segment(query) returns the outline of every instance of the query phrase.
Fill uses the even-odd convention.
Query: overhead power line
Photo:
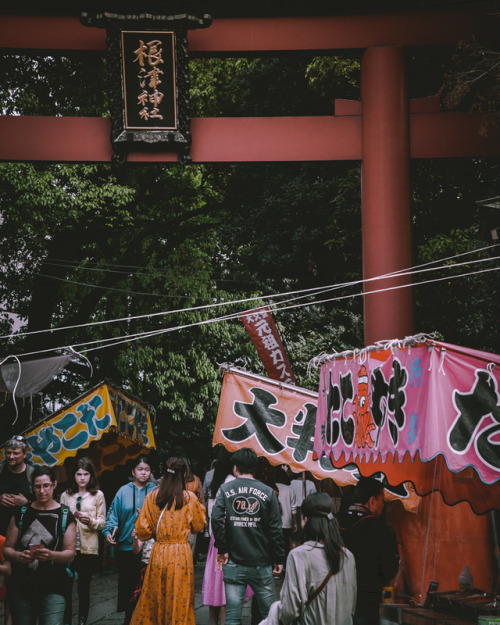
[[[445,263],[475,253],[485,251],[496,246],[492,245],[481,249],[464,252],[459,254],[415,266],[409,269],[405,269],[364,280],[362,279],[355,281],[280,293],[211,303],[203,305],[132,316],[73,325],[12,334],[0,336],[0,340],[8,338],[27,336],[37,334],[58,332],[115,323],[128,322],[135,320],[175,314],[205,310],[209,308],[217,308],[230,305],[268,300],[283,297],[297,296],[297,300],[315,295],[319,295],[329,291],[355,286],[362,284],[366,285],[371,282],[398,276],[402,277],[430,271],[455,268],[460,266],[484,262],[489,262],[499,257],[492,257],[479,259],[435,267],[430,266],[439,263]],[[85,286],[87,283],[78,283]],[[86,286],[99,286],[89,284]],[[61,280],[63,278],[55,278]]]
[[[122,336],[85,342],[26,353],[21,356],[32,356],[67,349],[83,348],[86,353],[110,347],[114,347],[124,344],[167,333],[228,320],[237,319],[246,314],[251,313],[253,309],[248,309],[243,311],[177,326]],[[424,285],[487,273],[500,270],[500,266],[471,272],[437,278],[415,283],[411,282],[405,284],[369,291],[368,294],[373,294],[396,290],[403,288],[416,287]],[[343,296],[328,298],[319,301],[298,303],[281,307],[279,302],[275,307],[276,312],[298,308],[318,305],[323,303],[341,301],[362,296],[368,293],[361,292]]]

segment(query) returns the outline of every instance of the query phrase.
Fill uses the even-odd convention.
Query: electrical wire
[[[89,283],[81,282],[61,277],[38,273],[34,273],[33,275],[46,278],[88,287],[92,288],[101,289],[108,291],[127,293],[127,294],[153,297],[178,299],[189,299],[191,296],[175,295],[168,295],[145,292],[134,291],[126,289],[122,289],[115,287],[110,287]]]
[[[437,270],[443,267],[428,267],[437,263],[444,263],[470,254],[487,251],[496,245],[490,245],[476,250],[471,250],[411,267],[410,269],[403,269],[380,276],[332,285],[279,293],[273,295],[261,296],[208,304],[202,306],[178,309],[125,317],[89,322],[88,323],[41,330],[34,330],[30,332],[22,332],[0,336],[0,340],[2,339],[40,334],[46,332],[57,332],[65,330],[71,330],[99,325],[157,317],[157,316],[175,314],[181,312],[190,312],[203,309],[243,303],[299,294],[304,293],[309,294],[343,288],[395,276],[409,275],[430,270]],[[475,262],[487,262],[496,258],[487,258],[460,264],[445,265],[444,268],[457,267],[464,264],[471,264]],[[90,286],[99,286],[83,283],[79,284]],[[131,290],[126,293],[135,294]],[[62,278],[55,278],[62,281]]]
[[[252,308],[248,310],[177,326],[122,336],[83,342],[78,344],[72,344],[70,348],[81,347],[86,347],[86,353],[104,348],[117,346],[121,344],[133,342],[154,336],[190,328],[239,318],[244,315],[252,313]],[[428,284],[481,274],[500,270],[500,266],[497,267],[471,272],[438,278],[416,283],[412,282],[402,285],[394,286],[363,293],[363,292],[312,302],[305,302],[288,306],[282,306],[276,305],[275,310],[279,312],[306,306],[313,306],[324,303],[333,302],[359,297],[368,294],[373,294],[396,290],[403,288],[422,286]],[[61,346],[22,354],[23,357],[58,351],[66,348],[69,346]],[[101,344],[98,346],[93,346],[97,344]]]
[[[172,277],[177,279],[189,277],[190,280],[204,281],[211,280],[218,282],[249,282],[248,280],[233,278],[230,279],[214,277],[214,271],[209,271],[199,270],[199,274],[205,277],[194,277],[192,272],[188,272],[179,276],[179,274],[173,271],[164,272],[166,270],[153,267],[148,271],[139,271],[148,268],[130,265],[116,265],[110,264],[109,267],[130,267],[129,271],[114,269],[106,269],[102,267],[94,267],[79,264],[75,261],[64,261],[57,259],[46,259],[42,264],[50,266],[76,269],[77,270],[104,273],[129,275],[151,277],[163,277],[167,278]]]
[[[35,334],[68,330],[108,324],[180,313],[189,312],[254,301],[261,301],[281,297],[300,294],[298,299],[339,289],[393,277],[409,275],[442,269],[448,269],[479,262],[489,262],[500,257],[491,257],[436,267],[428,267],[439,262],[443,263],[474,253],[484,251],[496,246],[492,245],[477,250],[473,250],[418,265],[408,269],[403,269],[390,273],[366,279],[332,285],[275,294],[222,302],[217,302],[200,306],[146,314],[144,315],[132,316],[68,326],[0,336],[0,340],[8,338],[27,336]],[[84,283],[76,283],[81,285],[92,286],[100,286]],[[129,291],[124,291],[131,294],[142,294]],[[61,278],[55,277],[55,279],[67,281]]]
[[[101,267],[89,267],[86,265],[77,264],[77,261],[69,261],[61,259],[56,259],[48,258],[44,263],[49,265],[86,270],[98,271],[105,273],[123,273],[129,276],[132,272],[136,275],[142,275],[154,277],[167,277],[172,276],[178,279],[186,277],[182,272],[165,271],[163,268],[151,267],[150,268],[137,265],[128,265],[107,263],[107,267],[115,267],[123,269],[129,269],[129,271],[120,271],[113,269],[108,269]],[[465,255],[482,252],[495,248],[497,244],[494,244],[484,247],[464,252],[412,267],[414,268],[420,267],[461,257]],[[209,273],[213,277],[214,271],[206,272],[200,269],[200,273]],[[90,261],[90,264],[98,265],[97,261]],[[226,281],[216,278],[212,278],[216,281]],[[239,282],[238,278],[233,278],[232,281]],[[190,278],[193,272],[188,273]]]

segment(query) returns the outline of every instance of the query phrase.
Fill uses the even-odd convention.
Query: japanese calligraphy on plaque
[[[143,32],[133,31],[121,31],[125,112],[125,128],[130,129],[176,129],[178,121],[176,107],[176,83],[174,35],[174,31],[147,31]]]
[[[175,160],[175,152],[180,163],[190,162],[191,135],[189,105],[189,76],[188,31],[211,26],[211,16],[206,14],[200,15],[183,14],[169,15],[155,15],[143,13],[137,15],[108,13],[82,13],[80,19],[86,26],[106,28],[108,82],[111,123],[111,141],[114,153],[112,159],[118,162],[125,162],[130,151],[150,152],[149,160],[154,160],[150,153],[159,152],[173,153],[172,159],[169,154],[166,160]]]

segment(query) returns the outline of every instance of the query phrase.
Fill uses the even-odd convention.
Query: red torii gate
[[[209,29],[188,32],[189,49],[194,54],[301,51],[315,51],[319,54],[344,49],[363,49],[361,80],[361,102],[335,101],[335,115],[318,117],[195,118],[191,120],[193,162],[362,160],[363,279],[367,279],[412,267],[409,168],[410,158],[472,157],[500,155],[500,135],[479,136],[480,115],[473,113],[440,112],[437,98],[408,100],[403,47],[453,43],[474,37],[498,41],[497,25],[489,16],[473,12],[433,12],[408,14],[289,18],[226,18],[214,20]],[[110,140],[110,120],[102,118],[24,117],[0,116],[0,160],[89,161],[110,162],[113,152]],[[0,25],[0,46],[7,49],[68,50],[105,50],[105,33],[102,29],[84,27],[76,17],[1,16]],[[391,338],[402,338],[414,332],[412,288],[396,288],[409,282],[407,277],[381,280],[365,287],[364,304],[365,344]],[[166,152],[129,152],[128,160],[138,162],[177,162],[177,153]],[[369,292],[394,287],[381,293]]]

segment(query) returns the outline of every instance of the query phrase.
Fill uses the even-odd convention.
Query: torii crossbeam
[[[408,100],[403,47],[453,43],[474,37],[498,42],[499,34],[490,16],[462,11],[408,14],[289,18],[228,18],[215,20],[208,29],[189,32],[189,46],[192,53],[205,55],[218,54],[296,51],[315,51],[319,54],[344,49],[363,49],[361,83],[361,102],[335,101],[335,115],[319,117],[196,118],[191,120],[192,162],[230,162],[360,160],[362,165],[363,278],[367,279],[411,267],[411,235],[409,165],[411,158],[434,158],[500,155],[500,134],[480,136],[481,117],[475,113],[440,112],[437,98]],[[4,117],[0,118],[0,160],[91,161],[110,162],[113,153],[110,141],[110,121],[103,118]],[[78,19],[65,17],[3,16],[0,22],[0,46],[11,50],[105,50],[105,34],[101,29],[84,27]],[[370,287],[365,288],[364,303],[365,344],[369,345],[379,340],[404,337],[414,333],[412,288],[396,288],[407,282],[407,278],[392,278],[377,282],[377,289],[395,289],[370,294]],[[154,153],[130,152],[127,160],[138,162],[178,162],[176,152],[159,151]]]

